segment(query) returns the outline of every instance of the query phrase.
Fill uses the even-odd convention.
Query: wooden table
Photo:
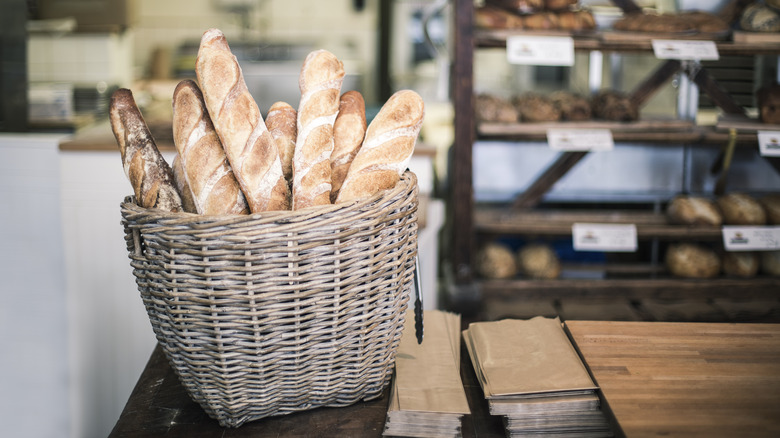
[[[250,437],[254,438],[313,437],[366,438],[382,436],[389,399],[387,390],[382,398],[341,408],[322,408],[249,422],[236,429],[222,428],[212,419],[189,397],[165,358],[161,349],[158,345],[153,352],[109,438],[184,437],[188,438],[211,437],[229,438]],[[463,418],[463,438],[504,438],[505,434],[501,418],[489,415],[487,405],[464,346],[461,353],[461,376],[472,414]]]
[[[613,417],[616,434],[631,437],[666,436],[705,437],[780,437],[780,324],[672,323],[646,322],[611,322],[567,321],[565,327],[600,388],[605,410]]]

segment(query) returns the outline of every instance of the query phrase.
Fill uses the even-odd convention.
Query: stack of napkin
[[[418,344],[416,340],[413,314],[407,315],[404,331],[396,355],[396,367],[391,389],[389,406],[383,435],[388,436],[415,437],[461,437],[462,416],[470,413],[466,396],[460,377],[460,315],[434,310],[426,310],[424,314],[425,330],[422,344]]]
[[[503,415],[508,437],[533,436],[608,437],[612,435],[608,422],[600,408],[596,386],[566,335],[558,319],[536,317],[529,320],[509,320],[473,323],[463,333],[465,343],[478,378],[493,415]]]

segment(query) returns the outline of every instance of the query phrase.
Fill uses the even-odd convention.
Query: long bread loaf
[[[192,192],[186,179],[185,172],[182,162],[178,153],[177,153],[171,165],[173,173],[174,181],[176,187],[180,195],[184,212],[193,213],[197,213],[197,209],[195,203]]]
[[[284,176],[290,183],[292,180],[292,164],[297,135],[297,111],[290,104],[280,101],[274,103],[270,108],[266,117],[266,125],[275,141],[280,157]]]
[[[206,109],[202,93],[195,82],[191,80],[183,80],[177,86],[173,94],[173,136],[178,155],[184,170],[184,176],[192,194],[197,213],[211,215],[236,214],[249,214],[248,205],[237,181]]]
[[[342,63],[331,53],[325,50],[318,50],[310,53],[304,61],[299,78],[301,97],[298,109],[297,120],[298,131],[293,162],[293,178],[292,189],[294,210],[316,205],[330,204],[331,180],[330,157],[333,151],[333,126],[339,107],[339,96],[345,73]]]
[[[196,74],[210,115],[234,173],[245,195],[251,211],[255,212],[289,209],[289,190],[282,171],[281,160],[273,138],[267,128],[257,104],[247,88],[239,63],[233,54],[223,33],[217,29],[209,29],[202,36],[196,62]]]
[[[330,158],[331,166],[331,202],[335,201],[352,162],[363,142],[367,126],[365,111],[365,102],[361,93],[354,90],[345,92],[340,98],[339,110],[333,126],[334,148]]]
[[[365,138],[361,147],[350,166],[347,176],[335,202],[344,202],[368,197],[380,191],[394,187],[407,167],[412,155],[417,137],[420,131],[424,115],[424,102],[416,92],[409,90],[402,90],[393,94],[382,107],[367,129]]]
[[[175,186],[172,169],[159,151],[148,127],[140,111],[137,106],[132,93],[129,89],[121,88],[113,92],[110,103],[109,114],[110,123],[122,157],[124,171],[132,185],[136,199],[140,206],[147,208],[156,208],[172,212],[178,212],[183,210],[181,198]]]

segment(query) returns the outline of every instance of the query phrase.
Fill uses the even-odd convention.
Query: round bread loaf
[[[504,279],[514,277],[517,273],[517,267],[514,254],[509,247],[500,243],[492,242],[483,246],[477,253],[475,259],[475,266],[478,274],[484,278],[493,279]]]
[[[759,255],[755,252],[728,252],[724,254],[722,267],[724,274],[731,276],[747,278],[755,276],[758,272],[760,264]]]
[[[591,98],[591,107],[595,118],[604,120],[615,121],[633,121],[639,119],[639,112],[637,106],[632,102],[628,96],[615,90],[601,90]]]
[[[776,83],[770,83],[757,90],[755,94],[759,111],[759,119],[762,123],[771,124],[780,124],[780,84]]]
[[[772,194],[764,196],[759,199],[759,203],[761,204],[765,211],[767,219],[767,223],[773,225],[780,225],[780,193],[776,194]]]
[[[495,95],[483,93],[476,96],[475,103],[475,111],[477,120],[484,122],[514,123],[518,121],[518,112],[514,105],[507,100]]]
[[[667,207],[666,213],[668,221],[673,224],[704,226],[712,226],[717,227],[722,224],[722,216],[716,205],[712,200],[702,197],[679,195],[672,199]]]
[[[780,276],[780,251],[763,251],[760,253],[761,265],[761,271],[765,274],[773,276]]]
[[[740,26],[743,30],[755,32],[776,32],[780,31],[780,13],[765,5],[760,3],[753,3],[745,8],[739,22]]]
[[[717,197],[717,204],[722,213],[725,224],[732,225],[762,225],[766,224],[766,214],[762,206],[756,199],[749,195],[742,193],[731,193]]]
[[[560,110],[556,106],[549,97],[535,93],[527,93],[513,98],[513,103],[517,109],[520,115],[520,119],[525,122],[548,122],[560,120],[561,116]]]
[[[561,120],[572,121],[580,121],[589,120],[592,114],[590,103],[587,98],[577,94],[562,90],[551,93],[550,98],[559,110],[561,115]]]
[[[560,262],[555,252],[549,245],[541,244],[530,244],[522,247],[518,253],[517,261],[520,273],[528,277],[536,279],[554,279],[559,277],[561,269]]]
[[[682,243],[671,244],[667,249],[665,261],[670,273],[675,276],[689,278],[711,278],[719,275],[721,268],[721,260],[713,250],[705,246],[699,244],[686,242]]]

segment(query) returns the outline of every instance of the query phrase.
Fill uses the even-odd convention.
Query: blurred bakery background
[[[456,119],[475,126],[497,122],[495,106],[514,100],[510,126],[525,133],[518,108],[529,104],[533,114],[541,114],[548,96],[561,91],[586,97],[606,88],[625,94],[637,88],[664,63],[647,50],[576,50],[572,67],[508,64],[506,45],[481,41],[473,51],[473,83],[452,75],[460,56],[454,52],[458,37],[490,29],[492,19],[503,32],[514,17],[481,15],[483,6],[539,3],[480,0],[349,0],[288,2],[280,0],[4,0],[0,1],[0,190],[6,200],[0,211],[0,273],[3,304],[0,308],[0,345],[7,354],[0,368],[0,434],[17,437],[107,437],[156,343],[133,280],[123,239],[118,204],[130,191],[106,120],[110,95],[117,87],[130,87],[166,157],[172,158],[170,125],[171,95],[179,79],[192,77],[200,35],[208,28],[221,28],[239,60],[249,88],[263,112],[276,100],[298,103],[297,80],[302,60],[313,49],[326,48],[343,60],[347,74],[343,88],[363,92],[369,119],[393,91],[411,87],[425,98],[426,117],[411,167],[420,179],[422,229],[419,238],[423,288],[426,308],[478,309],[481,319],[536,314],[612,319],[729,319],[714,298],[656,301],[622,300],[599,294],[572,302],[550,297],[527,299],[510,286],[498,301],[480,300],[479,280],[528,278],[516,266],[524,259],[559,262],[574,252],[561,239],[546,238],[544,247],[517,248],[540,239],[496,239],[491,229],[464,246],[451,244],[464,192],[478,205],[505,205],[530,188],[545,168],[559,156],[539,134],[479,134],[467,148],[468,159],[452,146],[458,141]],[[721,176],[711,170],[727,144],[692,145],[691,140],[669,141],[661,148],[644,130],[636,139],[617,136],[614,151],[589,153],[544,193],[540,211],[547,207],[647,210],[659,217],[678,193],[712,196]],[[766,40],[767,50],[731,52],[704,66],[752,121],[759,117],[756,91],[777,79],[780,41]],[[594,22],[588,32],[610,31],[626,14],[619,5],[635,4],[639,11],[655,15],[696,9],[713,13],[758,2],[764,9],[752,19],[770,35],[780,32],[780,16],[762,2],[719,0],[565,1],[567,9],[587,12]],[[664,120],[677,127],[680,120],[714,129],[724,112],[684,74],[677,74],[650,92],[634,116],[638,120]],[[757,154],[754,140],[729,154],[728,191],[762,195],[780,191],[780,177],[775,166]],[[652,258],[635,277],[665,275],[661,253],[669,242],[653,240],[642,253]],[[754,302],[748,297],[737,311],[754,312],[747,318],[780,318],[777,297]],[[474,29],[456,25],[455,8],[472,2]],[[475,108],[457,107],[452,94],[471,86]],[[454,169],[467,160],[471,177],[464,189]],[[603,279],[611,275],[601,268],[574,275]],[[521,254],[509,254],[511,270],[501,270],[506,247]],[[549,17],[523,18],[529,30],[532,22],[549,23]],[[740,14],[718,38],[739,27]],[[534,93],[538,100],[519,104],[518,98]],[[595,255],[585,262],[610,262],[608,257]],[[586,37],[588,33],[564,29],[564,34]],[[455,110],[469,112],[465,119],[457,119]],[[492,253],[489,243],[504,245]],[[763,280],[762,289],[778,285]]]

